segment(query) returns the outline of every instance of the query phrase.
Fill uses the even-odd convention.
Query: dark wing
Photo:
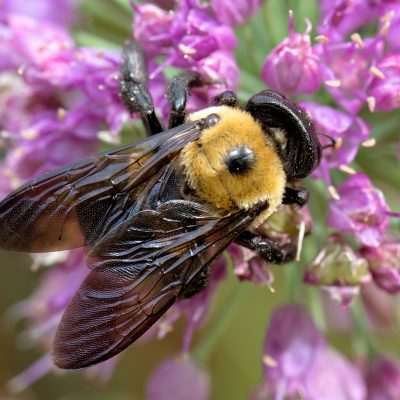
[[[145,200],[148,193],[163,173],[164,168],[178,153],[185,144],[197,138],[202,131],[201,121],[188,123],[131,145],[126,146],[80,161],[65,168],[48,173],[26,184],[11,194],[0,203],[0,249],[30,252],[42,252],[63,250],[91,244],[117,224],[129,217],[130,213],[138,211]]]
[[[246,228],[265,205],[249,211],[238,211],[224,217],[215,217],[203,205],[183,200],[165,202],[155,210],[142,211],[118,226],[95,244],[88,256],[88,262],[92,270],[85,280],[67,308],[59,325],[54,344],[54,361],[57,366],[68,369],[82,368],[101,362],[119,353],[136,340],[155,323],[182,294],[183,290],[193,281],[203,268],[207,267],[226,247],[234,238]]]

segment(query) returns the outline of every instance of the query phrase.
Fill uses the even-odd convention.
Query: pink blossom
[[[395,241],[389,241],[385,240],[379,247],[368,247],[366,246],[362,248],[362,254],[368,261],[375,283],[382,289],[393,294],[400,292],[400,243]]]
[[[400,398],[400,361],[389,356],[384,355],[380,355],[373,360],[368,366],[366,374],[366,379],[368,390],[367,400],[394,400]]]
[[[314,93],[320,85],[320,77],[318,72],[319,58],[312,48],[310,39],[311,25],[307,20],[307,28],[303,35],[294,31],[293,15],[289,15],[289,32],[288,37],[271,52],[265,60],[261,74],[264,81],[272,89],[288,94],[293,94]]]
[[[239,25],[244,23],[247,19],[256,14],[261,6],[266,0],[237,1],[233,2],[229,0],[212,0],[211,3],[217,18],[220,22],[232,26]]]
[[[371,87],[368,94],[375,99],[375,109],[379,111],[385,111],[387,112],[400,107],[400,54],[390,54],[381,60],[376,66],[383,75],[382,77],[375,77],[371,84]]]
[[[353,235],[357,241],[364,245],[374,247],[379,246],[383,239],[383,236],[388,226],[388,207],[386,203],[382,192],[374,187],[367,176],[359,173],[349,178],[338,187],[338,194],[340,198],[331,202],[330,207],[330,212],[328,218],[328,224],[333,227],[344,233]]]
[[[189,399],[196,400],[206,400],[210,398],[210,379],[207,373],[203,370],[191,359],[178,358],[174,358],[166,361],[159,366],[153,374],[147,384],[146,399],[151,400],[185,400]]]

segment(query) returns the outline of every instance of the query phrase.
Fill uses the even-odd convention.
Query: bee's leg
[[[171,107],[168,126],[169,128],[173,128],[184,123],[186,114],[185,110],[189,91],[190,88],[202,86],[205,82],[199,73],[194,72],[186,72],[179,74],[172,79],[167,90],[167,94]]]
[[[289,244],[282,246],[280,246],[275,242],[271,240],[255,234],[249,231],[245,231],[236,238],[235,242],[240,245],[248,248],[256,252],[263,258],[268,262],[279,264],[291,261],[295,258],[297,246],[293,244]]]
[[[189,298],[195,295],[204,289],[207,285],[209,280],[210,270],[210,266],[209,266],[200,270],[200,272],[194,277],[190,283],[184,286],[182,293],[182,298]]]
[[[236,94],[232,91],[228,90],[223,92],[219,95],[215,97],[215,103],[218,105],[223,105],[231,107],[237,107],[238,105],[238,100]]]
[[[147,86],[147,82],[148,78],[145,58],[142,50],[138,43],[133,39],[129,39],[124,46],[122,54],[122,60],[120,68],[120,95],[125,106],[130,113],[139,112],[146,130],[149,135],[155,134],[163,131],[163,127],[157,117],[155,112],[152,98]]]
[[[282,203],[285,204],[296,204],[302,207],[303,206],[308,202],[309,196],[309,191],[306,189],[302,188],[296,189],[288,187],[285,187],[285,190]]]

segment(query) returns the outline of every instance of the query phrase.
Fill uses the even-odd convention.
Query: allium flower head
[[[342,232],[348,234],[353,234],[356,239],[362,244],[374,247],[379,246],[382,241],[385,232],[388,226],[388,216],[387,218],[388,207],[386,203],[382,192],[374,187],[366,175],[359,173],[350,177],[338,187],[338,193],[340,198],[331,202],[328,220],[328,224]]]
[[[264,81],[270,88],[288,94],[295,94],[314,93],[318,88],[320,84],[320,79],[318,71],[319,59],[318,55],[314,52],[310,41],[311,23],[306,20],[307,28],[304,34],[295,33],[294,28],[293,15],[289,14],[289,36],[271,52],[265,59],[261,74]]]

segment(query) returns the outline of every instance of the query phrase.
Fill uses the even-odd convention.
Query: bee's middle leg
[[[255,234],[249,231],[245,231],[236,238],[235,241],[238,244],[256,252],[263,258],[267,261],[275,264],[279,264],[287,262],[294,260],[296,253],[298,247],[294,244],[289,244],[282,246],[271,240],[261,236]]]

